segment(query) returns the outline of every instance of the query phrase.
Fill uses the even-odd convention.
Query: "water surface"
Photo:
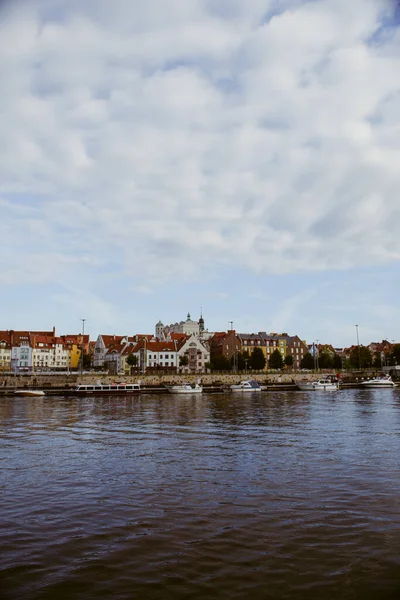
[[[392,390],[343,390],[337,393],[281,392],[250,395],[152,396],[74,399],[61,397],[0,399],[0,553],[0,589],[7,600],[75,599],[268,599],[400,598],[400,389]]]

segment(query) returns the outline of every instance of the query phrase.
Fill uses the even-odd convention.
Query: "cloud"
[[[400,145],[400,37],[398,29],[389,26],[394,4],[388,1],[349,0],[213,2],[201,0],[132,3],[127,0],[86,2],[33,0],[8,10],[2,32],[2,68],[0,178],[8,258],[1,263],[3,282],[16,282],[31,277],[54,282],[71,273],[71,263],[85,285],[115,268],[142,281],[141,291],[172,278],[185,280],[232,265],[262,274],[348,268],[400,260],[399,210],[398,204]]]

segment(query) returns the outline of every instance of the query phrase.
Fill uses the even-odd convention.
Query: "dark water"
[[[38,399],[18,398],[0,399],[0,557],[0,596],[8,600],[37,599],[228,599],[249,598],[338,599],[400,598],[400,389],[394,390],[350,390],[337,393],[265,393],[252,396],[148,396],[124,398],[82,399],[50,398]]]

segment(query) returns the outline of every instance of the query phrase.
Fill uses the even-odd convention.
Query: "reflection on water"
[[[90,399],[58,398],[4,398],[0,400],[1,493],[0,498],[2,560],[0,566],[0,588],[5,599],[79,599],[275,598],[394,598],[400,594],[400,390],[350,390],[337,393],[280,392],[234,397],[229,395],[112,397]]]

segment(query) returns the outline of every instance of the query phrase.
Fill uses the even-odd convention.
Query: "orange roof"
[[[176,333],[172,332],[170,335],[171,339],[174,340],[180,341],[184,339],[189,339],[189,337],[191,337],[184,333]]]
[[[107,348],[116,343],[120,343],[121,341],[125,336],[107,335],[100,334],[106,347]]]

